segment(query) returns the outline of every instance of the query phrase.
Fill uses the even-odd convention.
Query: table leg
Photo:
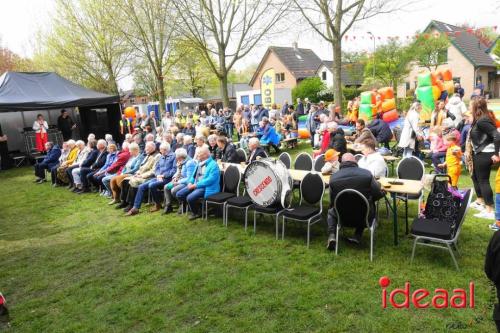
[[[398,246],[398,225],[397,206],[396,193],[391,193],[391,194],[393,201],[393,216],[394,240],[394,245]]]

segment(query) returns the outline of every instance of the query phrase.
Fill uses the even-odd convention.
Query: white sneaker
[[[495,215],[493,211],[489,212],[485,211],[483,211],[479,213],[474,215],[474,217],[479,218],[491,220],[493,220],[495,219]]]
[[[474,202],[470,204],[470,207],[481,212],[485,209],[485,206],[482,204],[475,202]]]

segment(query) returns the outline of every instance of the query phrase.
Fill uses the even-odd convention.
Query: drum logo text
[[[269,176],[267,176],[253,191],[253,194],[256,196],[262,192],[272,181],[272,178]]]

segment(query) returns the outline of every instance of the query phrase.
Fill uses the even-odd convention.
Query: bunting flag
[[[438,38],[442,36],[449,37],[459,37],[463,34],[474,35],[478,37],[482,37],[487,29],[497,30],[498,26],[493,26],[489,27],[484,27],[476,29],[470,28],[463,28],[463,30],[455,31],[440,32],[430,33],[417,33],[409,35],[375,35],[364,33],[344,35],[344,42],[357,43],[363,40],[373,40],[374,38],[379,41],[388,40],[386,41],[395,40],[405,40],[416,39],[422,37],[426,39],[433,38]]]

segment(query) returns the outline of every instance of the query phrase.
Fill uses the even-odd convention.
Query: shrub
[[[298,98],[304,99],[305,97],[309,98],[310,102],[317,103],[320,99],[318,93],[326,88],[324,84],[319,77],[315,76],[315,77],[306,78],[299,83],[296,87],[292,89],[292,97],[294,101]]]

